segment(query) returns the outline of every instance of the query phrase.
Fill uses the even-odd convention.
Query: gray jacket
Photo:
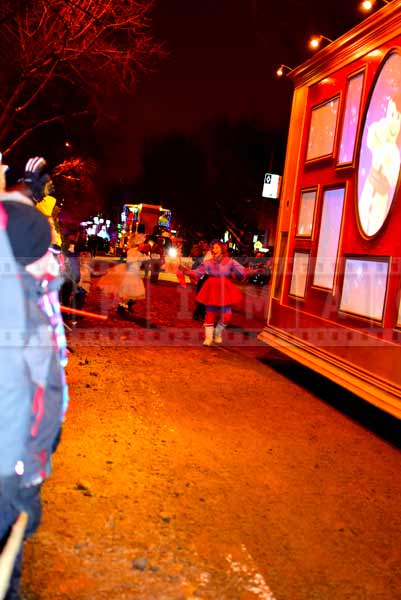
[[[47,315],[40,307],[40,298],[45,293],[40,284],[19,265],[15,262],[5,229],[0,226],[0,416],[0,480],[17,472],[22,475],[22,485],[31,485],[40,483],[50,472],[50,461],[63,419],[65,394],[64,370],[60,363],[59,354],[54,329]]]

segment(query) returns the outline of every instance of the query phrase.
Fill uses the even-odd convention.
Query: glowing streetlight
[[[313,49],[318,49],[320,46],[323,40],[327,41],[327,42],[331,43],[334,41],[329,38],[323,35],[315,35],[310,39],[309,43],[309,47]]]
[[[378,0],[364,0],[360,3],[359,7],[361,11],[366,12],[370,12],[374,7],[377,1]],[[389,4],[391,0],[383,0],[381,1],[385,4]]]
[[[282,77],[284,75],[285,71],[289,71],[288,72],[292,70],[292,68],[286,65],[282,64],[281,64],[279,68],[277,69],[276,74],[278,77]]]

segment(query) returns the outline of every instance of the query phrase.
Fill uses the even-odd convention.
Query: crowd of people
[[[55,192],[46,162],[41,156],[29,159],[21,176],[11,186],[7,181],[7,167],[0,162],[0,274],[3,292],[0,297],[0,409],[2,416],[0,424],[0,553],[4,548],[15,523],[24,515],[26,521],[24,538],[31,536],[39,526],[41,515],[41,487],[51,472],[51,458],[60,441],[62,427],[68,405],[68,389],[65,376],[68,352],[64,330],[69,313],[74,324],[75,312],[81,310],[91,286],[93,256],[84,237],[79,234],[62,239],[58,225]],[[194,244],[190,255],[191,266],[182,258],[182,243],[176,239],[174,270],[179,285],[186,286],[188,278],[196,287],[196,302],[193,317],[204,323],[204,345],[222,344],[225,329],[231,318],[233,305],[241,301],[241,292],[233,282],[246,280],[247,269],[230,255],[226,245],[219,240]],[[125,260],[108,269],[107,273],[97,279],[97,284],[118,312],[133,312],[137,301],[145,298],[148,285],[157,283],[166,260],[166,240],[154,233],[148,235],[141,223],[130,237]],[[21,577],[23,544],[21,544],[6,582],[5,600],[20,600],[19,586]],[[4,579],[4,574],[0,574],[0,592]]]
[[[196,304],[193,315],[194,319],[203,320],[205,334],[204,345],[209,346],[213,343],[221,344],[223,340],[223,333],[231,318],[233,305],[241,302],[241,293],[232,280],[243,281],[246,275],[246,268],[228,254],[227,246],[219,240],[213,240],[211,244],[202,243],[202,252],[195,256],[191,268],[187,267],[178,255],[175,272],[180,285],[186,286],[186,275],[196,286]],[[144,284],[149,268],[151,272],[150,283],[156,283],[164,260],[164,254],[162,246],[159,242],[146,238],[144,231],[138,228],[138,232],[132,235],[126,255],[126,262],[113,267],[96,283],[109,301],[111,307],[116,306],[118,311],[134,312],[136,301],[145,297],[146,292]],[[143,278],[141,271],[142,267],[144,271]]]
[[[106,311],[115,310],[121,314],[134,312],[136,301],[146,298],[146,287],[143,282],[158,283],[161,272],[173,273],[181,287],[186,287],[188,278],[196,287],[196,298],[193,319],[204,322],[206,314],[205,303],[200,301],[199,296],[202,287],[210,275],[204,267],[209,268],[209,260],[214,260],[225,264],[230,257],[230,263],[238,266],[228,274],[228,279],[238,279],[240,269],[242,281],[258,285],[265,285],[270,281],[271,261],[264,253],[257,253],[253,256],[233,256],[227,245],[220,240],[214,240],[210,243],[203,239],[189,246],[166,231],[160,232],[157,226],[148,234],[143,223],[139,223],[133,233],[125,238],[124,251],[119,260],[119,264],[109,269],[102,277],[96,278],[96,285],[101,291],[101,308]],[[69,306],[75,309],[82,309],[90,287],[93,273],[91,265],[101,258],[92,252],[89,238],[85,238],[81,230],[74,235],[68,237],[62,245],[62,256],[64,263],[64,282],[61,289],[61,300],[63,307]],[[212,252],[213,243],[219,244],[221,251],[221,258]],[[65,315],[74,324],[79,317]]]

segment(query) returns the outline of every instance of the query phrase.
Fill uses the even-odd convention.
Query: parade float
[[[400,189],[401,135],[401,0],[393,0],[354,28],[321,50],[306,62],[287,73],[294,85],[294,91],[275,245],[275,262],[266,327],[259,336],[261,340],[401,419],[401,194]]]
[[[120,229],[120,237],[129,236],[137,230],[139,224],[143,225],[147,234],[153,234],[155,229],[160,228],[170,229],[171,225],[172,214],[170,210],[164,208],[160,205],[156,205],[141,203],[137,204],[124,204],[121,214]]]

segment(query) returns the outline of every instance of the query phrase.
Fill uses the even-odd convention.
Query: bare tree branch
[[[78,101],[83,102],[82,109],[91,110],[102,105],[102,99],[108,97],[112,91],[117,92],[132,89],[136,82],[138,75],[152,69],[165,55],[162,45],[154,41],[150,29],[150,12],[154,0],[4,0],[0,5],[0,20],[3,24],[0,39],[0,51],[4,66],[0,74],[0,147],[7,146],[9,151],[40,126],[60,120],[48,114],[54,110],[46,97],[46,92],[52,89],[57,92],[59,110],[62,102],[62,95],[54,85],[57,80],[73,98],[79,115]]]
[[[15,112],[20,112],[27,109],[35,100],[52,77],[57,67],[58,61],[55,61],[47,75],[42,80],[36,91],[32,93],[28,100],[22,105],[15,108]]]
[[[7,154],[11,152],[11,150],[34,131],[39,128],[49,124],[62,121],[65,119],[65,115],[58,115],[34,124],[29,128],[25,129],[23,133],[22,133],[2,152],[3,156],[7,156]],[[89,113],[86,111],[82,111],[82,112],[69,115],[71,117],[75,117],[82,116]]]

